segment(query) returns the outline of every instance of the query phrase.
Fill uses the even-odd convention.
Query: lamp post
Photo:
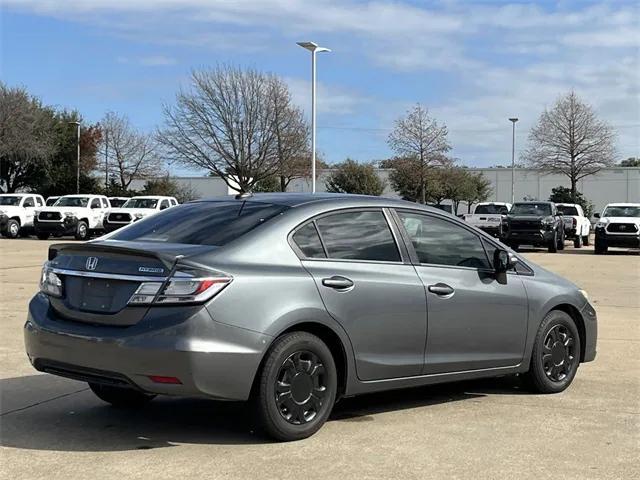
[[[298,45],[310,51],[312,59],[312,71],[311,94],[312,98],[311,117],[311,132],[312,166],[312,193],[315,193],[316,189],[316,53],[321,52],[330,52],[331,50],[324,47],[319,47],[315,42],[297,42]]]
[[[76,193],[79,194],[80,192],[80,121],[70,121],[69,124],[77,125],[77,172],[76,179]]]
[[[515,126],[518,119],[514,117],[509,119],[512,123],[512,164],[511,171],[512,175],[511,184],[511,204],[515,203],[514,202],[515,194]]]

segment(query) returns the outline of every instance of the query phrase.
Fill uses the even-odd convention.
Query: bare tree
[[[159,132],[158,139],[165,147],[170,158],[191,167],[205,169],[222,178],[228,186],[243,192],[250,191],[253,185],[277,173],[278,167],[274,106],[269,96],[270,76],[252,69],[244,70],[230,66],[220,66],[213,70],[192,72],[192,90],[178,92],[175,107],[164,106],[166,127]]]
[[[32,187],[36,178],[46,174],[47,163],[56,150],[56,138],[54,133],[55,119],[55,112],[51,109],[43,106],[39,100],[29,95],[26,90],[19,88],[11,88],[0,82],[0,191],[13,192],[20,188]]]
[[[108,112],[101,121],[102,134],[101,155],[104,160],[106,171],[115,178],[123,190],[127,190],[133,180],[157,176],[162,165],[158,155],[156,145],[152,135],[140,132],[131,125],[129,119],[123,115],[119,115],[113,112]]]
[[[272,104],[274,119],[275,143],[277,159],[277,169],[276,176],[279,177],[280,191],[284,192],[292,180],[311,176],[310,130],[301,109],[293,104],[289,90],[286,84],[279,77],[271,77],[269,85],[269,98]]]
[[[523,156],[529,165],[554,173],[560,173],[569,177],[571,184],[572,200],[576,200],[577,182],[582,178],[596,173],[602,168],[613,164],[615,155],[615,133],[607,123],[598,119],[591,106],[581,101],[573,91],[558,99],[551,110],[545,110],[529,134],[529,145]]]
[[[438,124],[436,120],[429,116],[428,109],[417,103],[416,106],[405,115],[396,121],[394,129],[388,138],[388,145],[405,163],[405,168],[410,167],[418,182],[420,203],[426,203],[426,183],[428,179],[429,169],[435,166],[445,165],[450,162],[445,155],[451,148],[447,138],[448,132],[446,126]]]

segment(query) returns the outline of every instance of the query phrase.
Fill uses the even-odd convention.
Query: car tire
[[[48,240],[50,236],[50,234],[49,233],[40,232],[35,234],[39,240]]]
[[[548,247],[548,252],[551,253],[556,253],[558,249],[558,235],[557,231],[554,231],[553,239],[549,242]]]
[[[79,221],[77,225],[75,235],[74,235],[76,240],[87,240],[89,237],[89,231],[87,222],[83,221]]]
[[[560,251],[564,250],[565,246],[565,235],[564,228],[562,228],[559,234],[558,245],[558,250]]]
[[[530,368],[525,376],[533,390],[538,393],[558,393],[563,391],[572,383],[580,363],[581,347],[579,333],[574,321],[565,311],[553,310],[547,314],[538,329],[535,339],[530,364]]]
[[[6,226],[6,230],[1,234],[7,238],[15,239],[19,237],[20,231],[20,224],[17,220],[13,219],[8,219]]]
[[[255,407],[259,422],[268,435],[280,441],[292,441],[306,438],[318,431],[329,417],[335,401],[337,390],[337,373],[334,359],[328,347],[316,336],[306,332],[293,332],[276,339],[266,356],[257,378],[254,394]]]
[[[117,387],[93,383],[89,383],[89,386],[93,393],[100,399],[107,403],[119,408],[138,408],[145,405],[155,397],[155,395],[146,393],[130,388]]]
[[[587,235],[583,237],[583,245],[586,246],[590,246],[590,236],[588,233]]]
[[[575,236],[574,241],[574,248],[578,248],[576,249],[582,248],[583,244],[583,237],[578,234],[578,235]]]
[[[594,249],[595,254],[606,254],[608,250],[608,247],[606,243],[602,241],[598,241],[597,237],[596,239]]]

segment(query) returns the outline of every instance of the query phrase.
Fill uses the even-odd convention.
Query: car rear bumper
[[[595,235],[596,241],[605,243],[607,246],[629,248],[640,248],[640,233],[624,234],[610,234],[601,228],[597,228]]]
[[[36,217],[34,220],[34,226],[36,233],[45,233],[61,235],[70,235],[75,234],[77,227],[78,219],[74,217],[66,217],[62,220],[56,221],[41,221]]]
[[[48,298],[42,294],[37,294],[30,303],[28,316],[24,329],[26,352],[35,369],[78,380],[129,387],[152,393],[185,396],[203,396],[227,400],[248,400],[254,378],[265,350],[269,346],[271,337],[255,332],[214,322],[204,307],[160,307],[150,309],[142,321],[131,327],[102,326],[69,321],[59,317],[50,306]],[[154,383],[149,376],[174,377],[180,380],[179,384]]]

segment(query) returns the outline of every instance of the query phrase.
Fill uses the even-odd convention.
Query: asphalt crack
[[[34,407],[54,401],[63,398],[67,397],[89,390],[89,388],[87,387],[82,389],[60,395],[34,403],[29,405],[4,412],[0,413],[0,418],[10,414],[26,410],[30,408]]]

